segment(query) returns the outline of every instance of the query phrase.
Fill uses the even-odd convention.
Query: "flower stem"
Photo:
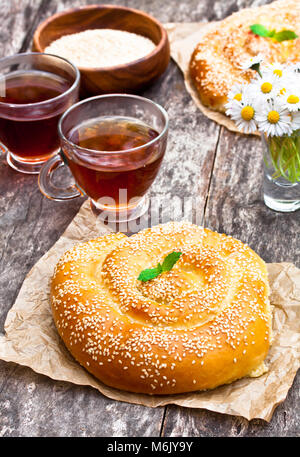
[[[275,137],[268,137],[267,142],[271,160],[274,171],[272,178],[275,179],[282,177],[293,183],[300,181],[300,150],[299,129],[290,136]],[[267,161],[266,164],[268,167]]]

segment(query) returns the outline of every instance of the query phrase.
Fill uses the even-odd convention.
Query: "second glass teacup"
[[[168,130],[168,116],[165,110],[159,105],[148,99],[139,96],[123,94],[114,94],[92,97],[74,105],[66,111],[60,120],[58,128],[61,145],[61,153],[53,157],[43,166],[39,178],[40,191],[49,198],[56,200],[65,200],[74,198],[80,195],[87,195],[91,200],[94,207],[109,222],[122,222],[135,219],[143,214],[148,208],[148,202],[145,195],[156,177],[166,149]],[[64,165],[68,165],[75,180],[75,186],[63,188],[54,186],[53,178],[55,170]]]
[[[29,52],[15,55],[0,59],[0,149],[6,153],[7,161],[10,166],[20,172],[32,174],[39,174],[42,164],[59,151],[59,139],[57,130],[59,118],[71,105],[78,101],[78,97],[80,78],[80,72],[72,63],[58,56],[42,53]]]

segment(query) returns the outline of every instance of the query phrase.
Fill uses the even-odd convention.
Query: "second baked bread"
[[[243,62],[259,53],[263,55],[266,63],[280,63],[300,61],[300,38],[281,42],[277,42],[270,38],[254,35],[250,29],[251,25],[258,23],[270,30],[280,31],[284,29],[292,30],[300,37],[300,0],[280,0],[261,7],[244,9],[219,22],[215,26],[197,45],[191,57],[189,69],[191,78],[197,90],[203,104],[216,111],[225,112],[225,105],[227,101],[227,94],[235,83],[246,83],[254,76],[255,72],[251,70],[245,71],[241,70],[240,66]]]

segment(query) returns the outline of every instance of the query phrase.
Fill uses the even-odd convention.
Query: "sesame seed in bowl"
[[[126,64],[144,57],[155,49],[155,44],[150,39],[140,35],[122,30],[106,29],[94,29],[63,36],[50,44],[45,50],[46,53],[58,55],[67,59],[79,67],[93,68],[106,67],[111,67]]]

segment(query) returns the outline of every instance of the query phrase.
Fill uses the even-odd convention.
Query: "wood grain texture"
[[[25,0],[21,2],[17,0],[1,0],[0,5],[0,16],[1,20],[0,31],[0,57],[11,55],[24,49],[23,48],[26,37],[31,33],[32,35],[32,26],[38,13],[40,5],[40,1],[32,0]]]
[[[15,365],[14,370],[9,381],[3,386],[0,401],[0,436],[52,436],[57,437],[79,436],[83,437],[106,436],[158,436],[160,431],[163,410],[146,408],[142,406],[112,401],[101,395],[95,389],[87,387],[83,388],[69,383],[54,381],[44,376],[39,375],[23,367]]]
[[[170,131],[167,153],[158,177],[151,189],[151,195],[160,207],[160,223],[168,220],[170,208],[177,196],[195,199],[197,220],[210,228],[233,235],[247,243],[268,261],[290,260],[300,266],[299,239],[299,224],[300,212],[288,215],[271,212],[261,201],[261,153],[259,140],[234,134],[206,119],[195,106],[185,89],[182,76],[176,65],[171,61],[167,71],[143,95],[163,105],[170,115]],[[251,421],[202,410],[185,409],[173,406],[154,409],[109,400],[92,389],[54,381],[18,365],[0,362],[0,436],[157,436],[161,433],[165,436],[299,436],[299,375],[295,381],[285,402],[277,408],[270,423],[258,420]],[[83,199],[61,203],[50,201],[42,197],[38,189],[36,176],[22,175],[9,168],[2,156],[0,164],[0,318],[2,331],[7,312],[14,302],[25,276],[33,265],[53,244],[71,221],[82,204]],[[0,10],[0,56],[31,48],[33,31],[41,21],[58,11],[95,2],[80,0],[0,0],[6,7]],[[243,7],[270,3],[263,0],[194,0],[163,2],[159,0],[128,0],[107,2],[144,10],[162,22],[205,21],[220,19]],[[141,228],[149,223],[146,219],[141,222]]]

